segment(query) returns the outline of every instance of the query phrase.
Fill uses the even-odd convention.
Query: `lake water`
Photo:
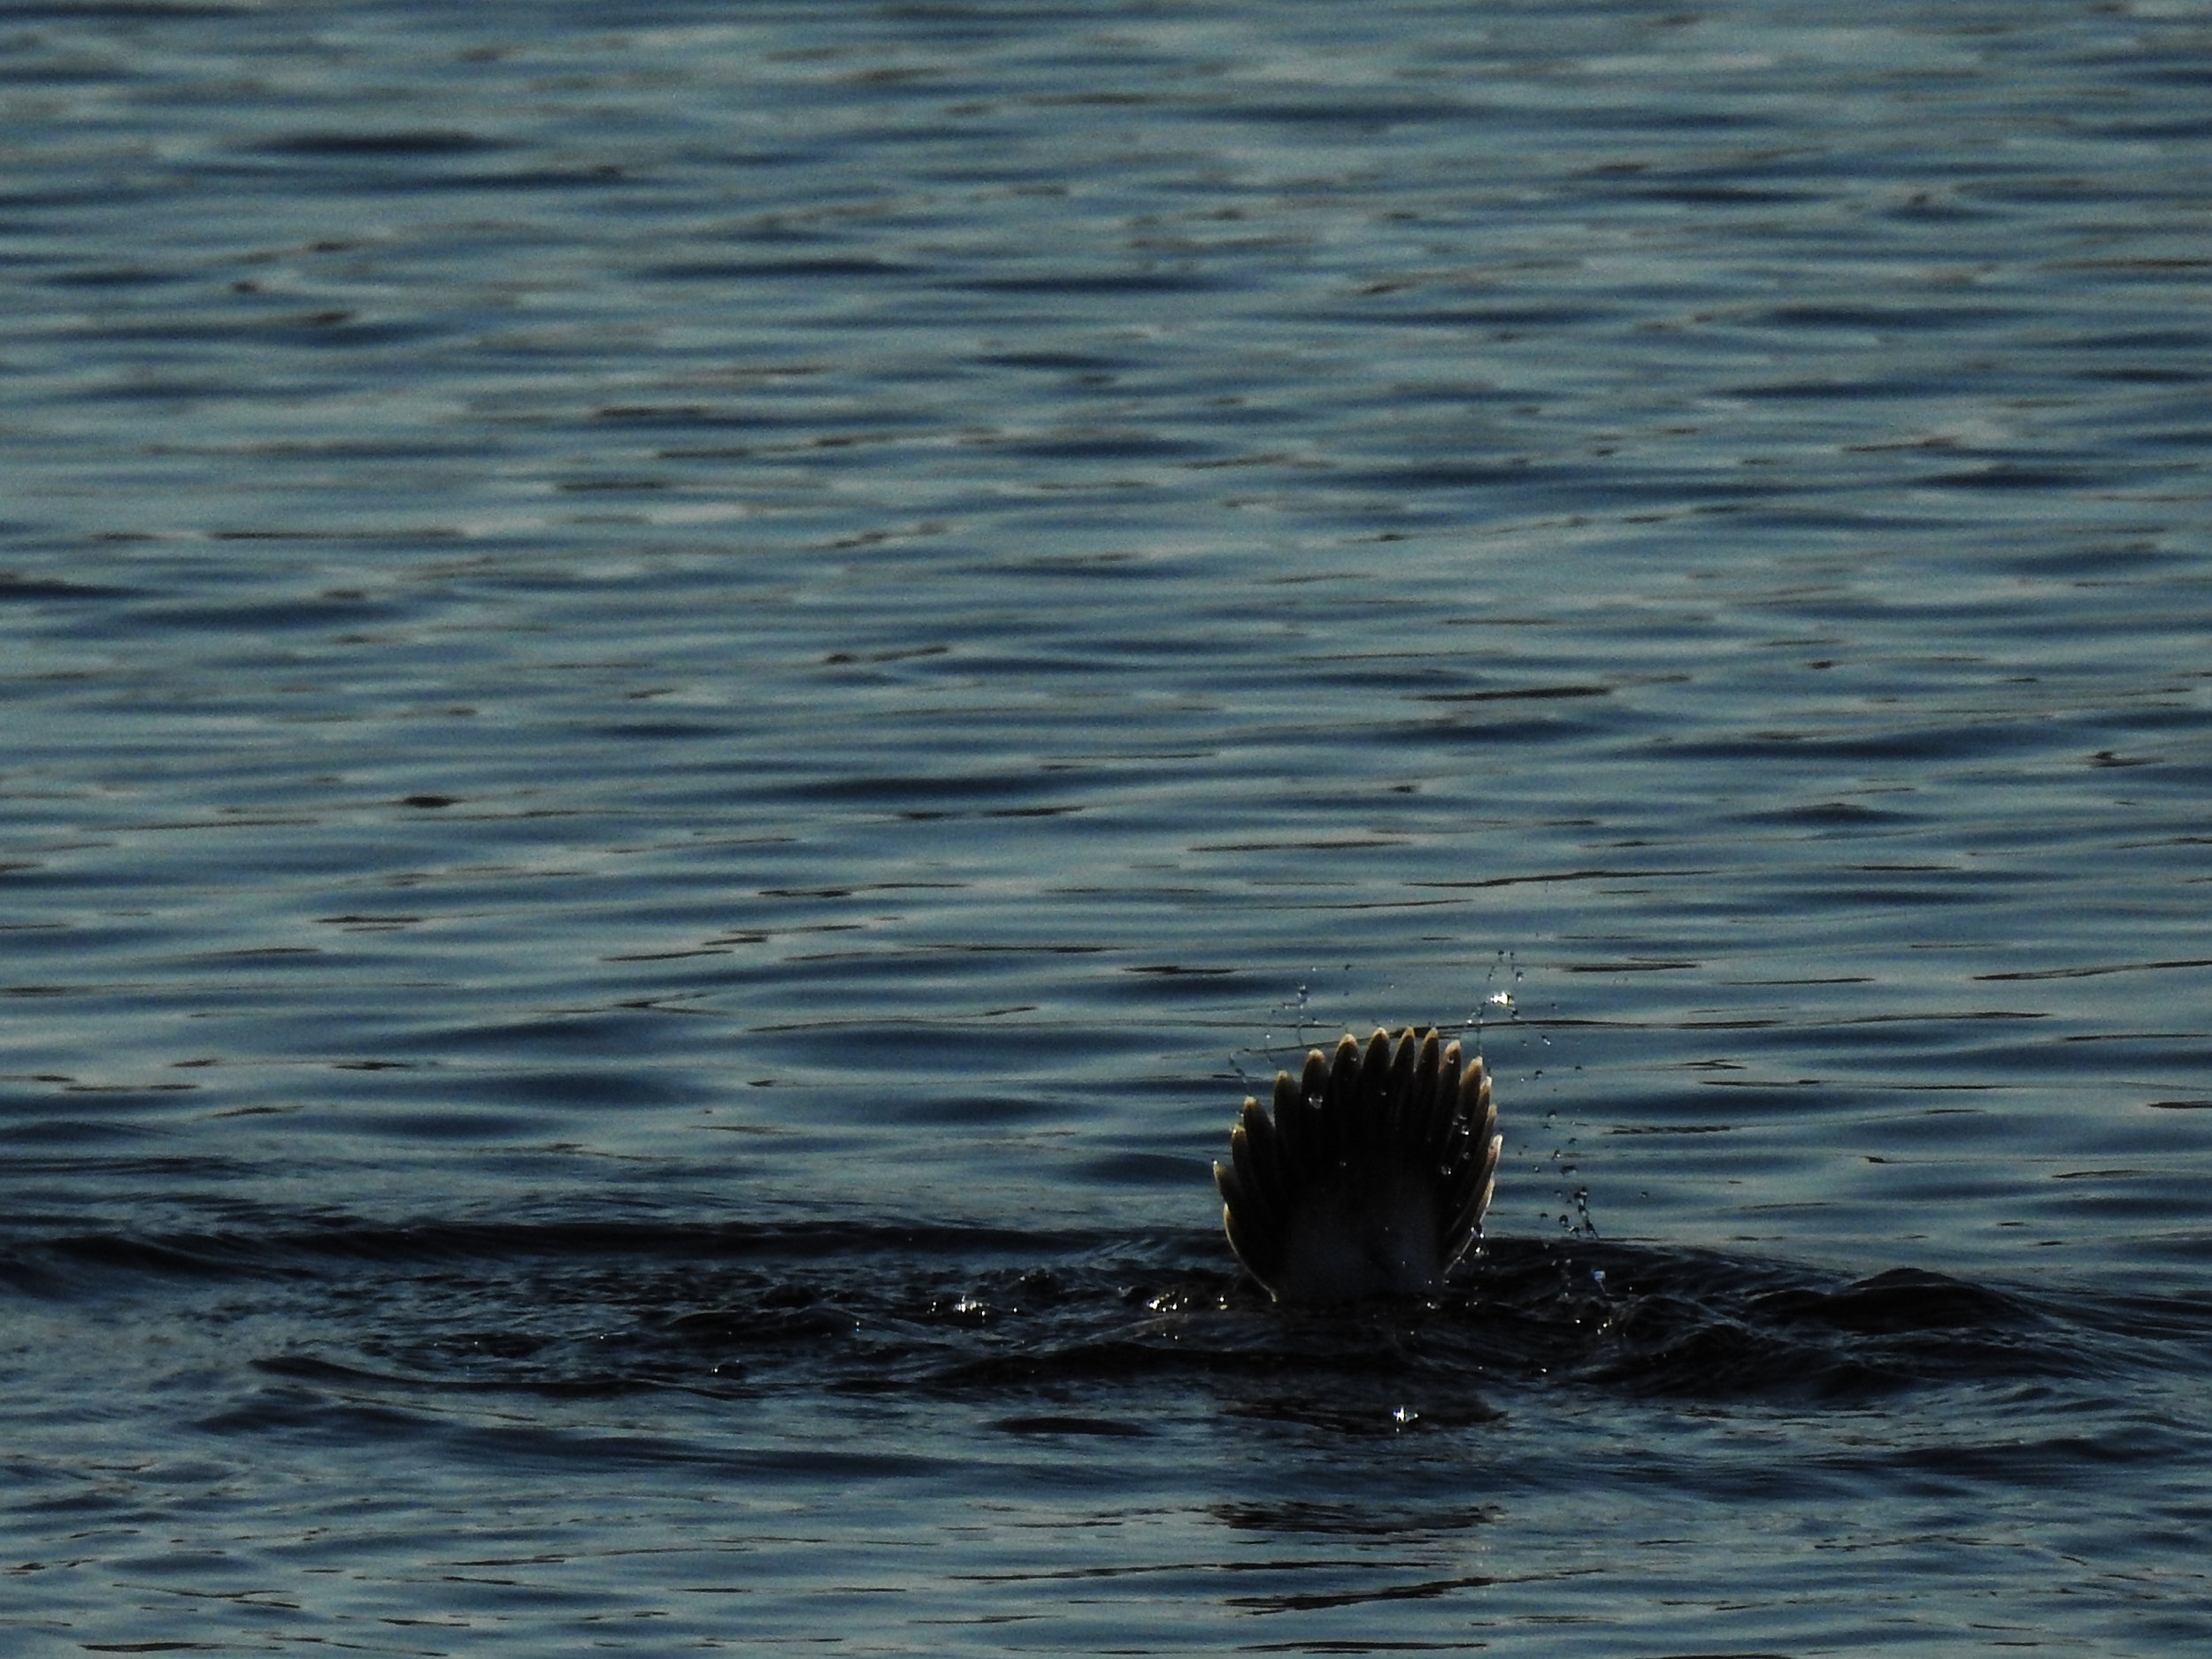
[[[2212,1642],[2212,25],[2194,4],[148,4],[10,5],[0,56],[0,1644],[9,1652],[1496,1653],[1540,1655],[2176,1653]],[[1281,1313],[1235,1275],[1209,1176],[1239,1101],[1314,1043],[1420,1021],[1461,1033],[1494,1069],[1507,1151],[1483,1253],[1435,1304]]]

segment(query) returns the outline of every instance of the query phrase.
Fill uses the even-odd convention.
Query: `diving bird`
[[[1278,1302],[1345,1302],[1381,1295],[1433,1294],[1475,1240],[1492,1195],[1502,1142],[1482,1059],[1463,1060],[1458,1041],[1442,1045],[1434,1028],[1419,1036],[1409,1026],[1394,1041],[1379,1028],[1364,1047],[1347,1033],[1330,1059],[1317,1048],[1308,1053],[1301,1078],[1278,1071],[1271,1114],[1248,1096],[1231,1136],[1231,1162],[1213,1165],[1229,1241],[1240,1262]]]

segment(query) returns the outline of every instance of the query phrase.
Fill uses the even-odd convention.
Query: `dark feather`
[[[1246,1269],[1279,1301],[1340,1301],[1380,1294],[1433,1293],[1477,1239],[1491,1198],[1502,1145],[1487,1074],[1479,1057],[1465,1061],[1458,1043],[1443,1044],[1433,1028],[1419,1036],[1409,1027],[1394,1041],[1380,1029],[1363,1046],[1347,1034],[1329,1057],[1317,1049],[1308,1054],[1300,1078],[1279,1071],[1273,1088],[1272,1116],[1255,1099],[1246,1100],[1232,1135],[1231,1162],[1214,1166],[1230,1242]]]

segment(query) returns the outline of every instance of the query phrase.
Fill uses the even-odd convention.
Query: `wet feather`
[[[1492,1196],[1502,1144],[1488,1077],[1480,1059],[1463,1056],[1459,1044],[1408,1028],[1394,1040],[1379,1028],[1364,1045],[1347,1034],[1331,1055],[1310,1051],[1299,1076],[1278,1072],[1270,1111],[1255,1098],[1246,1100],[1232,1133],[1230,1162],[1214,1165],[1229,1242],[1247,1271],[1279,1302],[1331,1302],[1436,1292],[1478,1238]]]

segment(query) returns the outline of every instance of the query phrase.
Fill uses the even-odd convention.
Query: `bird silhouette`
[[[1441,1043],[1434,1027],[1419,1035],[1409,1026],[1394,1041],[1379,1028],[1364,1046],[1347,1033],[1330,1057],[1312,1049],[1299,1077],[1278,1071],[1271,1115],[1256,1098],[1247,1098],[1231,1135],[1231,1162],[1213,1165],[1229,1241],[1242,1265],[1278,1302],[1325,1302],[1434,1294],[1478,1237],[1492,1195],[1502,1142],[1482,1058],[1463,1059],[1459,1042]]]

